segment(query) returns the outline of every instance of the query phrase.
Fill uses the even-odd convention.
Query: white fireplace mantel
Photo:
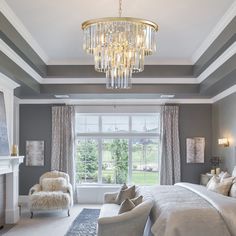
[[[22,162],[23,164],[24,156],[17,156],[13,157],[9,156],[0,156],[0,175],[5,174],[6,174],[6,200],[5,219],[5,223],[8,224],[14,224],[18,222],[19,218],[19,208],[18,204],[19,190],[19,166]]]

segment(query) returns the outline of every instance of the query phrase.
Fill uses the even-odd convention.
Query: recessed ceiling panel
[[[81,23],[86,20],[94,18],[110,16],[118,16],[118,0],[39,0],[35,1],[29,0],[6,0],[6,2],[45,52],[50,59],[49,64],[92,64],[92,57],[83,52],[82,45],[83,33],[81,29]],[[159,27],[158,38],[158,49],[156,54],[146,59],[147,64],[190,64],[192,55],[214,27],[234,1],[235,0],[123,0],[123,16],[129,16],[148,19],[158,23]]]

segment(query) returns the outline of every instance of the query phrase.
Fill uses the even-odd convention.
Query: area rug
[[[101,209],[90,209],[84,208],[81,212],[76,218],[73,222],[69,229],[65,235],[66,236],[95,236],[96,234],[97,220],[99,216],[100,210]]]

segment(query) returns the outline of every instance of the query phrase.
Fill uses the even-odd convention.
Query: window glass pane
[[[102,116],[102,131],[105,132],[128,132],[129,130],[129,117],[127,116]]]
[[[77,113],[76,118],[76,128],[77,134],[81,133],[94,132],[99,132],[99,116],[80,115],[79,115]]]
[[[155,133],[159,133],[159,114],[154,115],[150,116],[151,115],[141,116],[143,115],[137,116],[132,116],[132,131],[135,132],[144,132],[151,133],[149,132]]]
[[[76,154],[76,181],[79,183],[93,183],[97,182],[98,178],[98,141],[94,139],[78,139],[77,141]]]
[[[104,140],[103,141],[103,151],[102,172],[102,182],[105,183],[119,184],[126,183],[128,178],[128,140],[126,139],[106,139]]]
[[[156,184],[159,182],[158,163],[159,143],[159,139],[138,138],[140,139],[133,139],[132,144],[132,182],[133,184],[148,185]]]

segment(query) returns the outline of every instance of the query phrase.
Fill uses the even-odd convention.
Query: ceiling
[[[157,99],[174,101],[174,99],[182,99],[186,102],[193,101],[208,103],[236,91],[236,0],[123,0],[124,16],[128,16],[149,19],[159,24],[158,41],[158,52],[152,56],[146,58],[145,69],[142,73],[136,73],[132,79],[132,88],[128,90],[108,90],[105,86],[105,75],[94,70],[92,56],[85,54],[82,49],[82,41],[83,33],[81,29],[82,22],[89,19],[110,16],[117,16],[118,8],[118,0],[39,0],[35,1],[29,0],[0,0],[0,80],[14,80],[19,86],[14,91],[15,96],[24,100],[32,99],[37,100],[49,99],[54,102],[55,95],[67,95],[70,99],[117,100],[132,99],[157,100]]]
[[[92,64],[92,57],[85,54],[82,48],[82,36],[81,23],[86,20],[93,18],[109,16],[116,16],[118,13],[118,0],[45,0],[39,0],[35,1],[29,0],[5,0],[16,15],[49,58],[46,64]],[[154,55],[146,59],[146,64],[193,64],[192,57],[201,44],[234,1],[235,0],[134,0],[123,0],[123,15],[148,19],[157,22],[160,28],[158,34],[158,52]]]

